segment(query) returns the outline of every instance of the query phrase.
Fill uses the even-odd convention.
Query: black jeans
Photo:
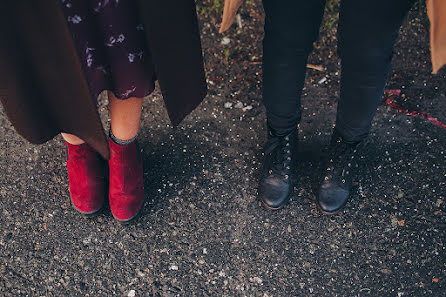
[[[338,28],[338,53],[342,62],[340,97],[337,108],[336,129],[347,142],[357,142],[368,136],[372,120],[379,104],[388,76],[394,46],[401,23],[415,0],[341,0]],[[265,36],[263,42],[263,98],[267,111],[268,124],[280,133],[285,134],[294,128],[301,120],[301,105],[300,98],[305,78],[307,58],[317,37],[325,6],[325,0],[263,0],[266,15],[265,24]]]

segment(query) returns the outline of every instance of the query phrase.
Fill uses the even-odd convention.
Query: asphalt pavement
[[[178,128],[173,129],[168,120],[159,91],[145,100],[142,126],[139,138],[143,150],[146,205],[141,217],[133,224],[123,225],[113,219],[107,207],[96,219],[83,218],[71,207],[68,189],[64,145],[60,137],[40,146],[30,144],[17,135],[2,111],[0,117],[0,296],[398,296],[446,296],[446,129],[421,116],[409,116],[383,103],[378,110],[367,145],[362,152],[352,198],[343,212],[335,216],[326,216],[319,213],[314,204],[315,167],[328,142],[336,111],[336,102],[326,81],[306,82],[302,103],[304,107],[300,130],[299,161],[294,193],[289,204],[281,211],[267,211],[255,200],[262,146],[266,139],[265,111],[261,103],[234,102],[214,91]],[[419,101],[417,108],[442,122],[446,122],[445,75],[432,76],[430,81],[413,81],[390,88],[430,91],[429,97]],[[411,57],[404,48],[397,47],[393,69]],[[100,112],[107,126],[106,100],[101,100]],[[408,72],[429,71],[429,66],[421,70],[416,65]]]

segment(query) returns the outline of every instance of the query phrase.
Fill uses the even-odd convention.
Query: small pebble
[[[227,37],[224,37],[221,42],[222,45],[228,45],[231,41],[231,39]]]
[[[250,281],[258,284],[262,284],[262,279],[258,277],[253,277],[249,279],[251,280]]]
[[[234,107],[239,109],[243,108],[243,103],[239,102],[238,101]]]
[[[321,84],[322,84],[327,81],[327,78],[325,77],[321,79],[321,81],[320,79],[318,83]]]

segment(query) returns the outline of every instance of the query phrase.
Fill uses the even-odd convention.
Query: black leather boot
[[[338,133],[334,130],[328,150],[328,160],[324,162],[324,163],[320,169],[321,183],[317,196],[317,204],[320,210],[325,214],[336,214],[344,207],[348,200],[351,192],[353,171],[357,168],[356,158],[357,158],[356,154],[359,147],[359,142],[354,144],[346,143]]]
[[[293,131],[286,135],[282,136],[278,136],[273,129],[269,128],[268,141],[264,149],[264,154],[265,158],[263,164],[262,173],[259,184],[259,198],[266,208],[275,210],[281,208],[289,199],[293,189],[292,180],[292,167],[295,160],[295,153],[297,149],[298,137],[297,126]]]

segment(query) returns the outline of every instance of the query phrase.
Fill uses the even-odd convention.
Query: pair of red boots
[[[108,193],[110,208],[113,215],[118,221],[127,222],[135,218],[139,213],[143,205],[144,200],[143,179],[143,171],[141,154],[137,140],[125,145],[119,145],[109,138],[110,156],[110,160],[108,161],[109,175],[109,189]],[[74,206],[78,211],[87,216],[93,216],[101,210],[104,203],[106,190],[106,161],[94,150],[87,144],[74,145],[67,143],[67,165],[71,200]]]

